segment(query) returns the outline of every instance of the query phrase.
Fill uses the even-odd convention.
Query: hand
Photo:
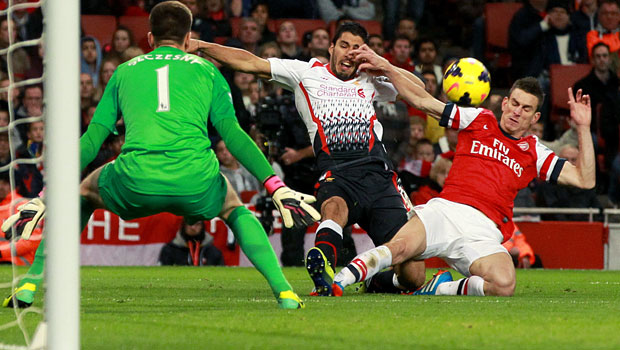
[[[45,215],[46,206],[39,198],[35,198],[18,208],[18,212],[14,214],[4,221],[1,227],[2,231],[5,232],[5,239],[11,239],[14,232],[17,238],[21,237],[23,239],[28,240],[40,221]]]
[[[571,119],[575,124],[577,126],[585,126],[589,127],[591,122],[591,102],[590,98],[588,94],[583,95],[581,88],[577,92],[576,97],[574,97],[573,92],[571,86],[568,89],[570,112]]]
[[[316,197],[297,192],[285,186],[286,187],[281,187],[274,192],[272,196],[273,201],[281,214],[285,227],[290,228],[294,226],[298,228],[308,226],[321,219],[321,215],[309,204],[316,202]]]
[[[301,154],[296,150],[291,148],[285,147],[285,151],[283,155],[280,157],[284,164],[287,165],[291,165],[297,162],[303,158]]]
[[[356,62],[360,63],[358,67],[358,71],[365,71],[372,75],[383,75],[385,70],[387,70],[391,65],[386,59],[380,56],[371,49],[365,44],[355,50],[351,51],[351,54],[354,55]]]
[[[200,40],[194,39],[190,39],[190,40],[186,48],[186,52],[191,53],[197,52],[200,46]]]
[[[272,175],[264,181],[264,185],[267,191],[272,197],[273,201],[281,215],[284,222],[285,227],[289,228],[294,227],[305,227],[321,219],[321,215],[309,204],[316,202],[316,197],[297,192],[285,186],[279,177]]]

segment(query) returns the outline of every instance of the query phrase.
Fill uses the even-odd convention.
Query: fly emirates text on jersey
[[[501,162],[507,166],[519,177],[521,177],[523,170],[522,166],[513,159],[508,156],[510,149],[500,141],[498,139],[494,139],[493,143],[493,147],[488,146],[476,140],[473,139],[471,149],[469,153],[476,154],[495,159]]]

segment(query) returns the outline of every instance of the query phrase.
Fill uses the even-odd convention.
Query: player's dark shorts
[[[185,217],[187,221],[192,222],[203,220],[209,220],[215,217],[221,212],[227,192],[227,184],[221,173],[214,177],[210,183],[206,183],[204,192],[193,195],[156,195],[136,193],[128,188],[115,172],[110,162],[101,171],[98,182],[100,196],[108,209],[125,220],[149,216],[163,212],[168,212],[176,215]]]
[[[322,175],[319,180],[317,192],[318,209],[324,201],[334,196],[342,197],[347,203],[349,214],[347,226],[356,223],[366,231],[376,246],[383,244],[390,240],[407,221],[407,213],[397,186],[395,172],[385,169],[385,165],[378,163],[368,163],[344,168],[333,168]]]

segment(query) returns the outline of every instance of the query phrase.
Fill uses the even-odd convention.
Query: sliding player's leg
[[[283,274],[281,267],[274,251],[262,226],[255,216],[243,205],[238,196],[228,181],[222,176],[227,186],[227,192],[224,204],[221,212],[219,216],[226,222],[233,232],[242,250],[257,269],[265,277],[278,301],[280,307],[288,309],[297,308],[303,308],[304,304],[294,292]]]
[[[366,280],[370,278],[382,270],[390,266],[399,264],[418,256],[426,249],[426,230],[421,220],[416,215],[408,221],[388,243],[372,249],[356,256],[352,261],[335,276],[334,281],[340,289],[352,284]]]
[[[334,272],[338,257],[338,253],[342,251],[343,233],[343,229],[347,222],[348,216],[348,207],[346,202],[341,196],[333,196],[322,201],[320,193],[319,201],[321,202],[321,212],[322,220],[317,228],[315,238],[315,246],[308,251],[306,257],[306,268],[315,286],[311,295],[326,296],[332,295],[331,285],[333,284]]]
[[[483,296],[487,295],[494,296],[513,296],[516,283],[516,276],[513,262],[511,256],[506,252],[500,252],[485,256],[474,261],[469,268],[469,274],[465,272],[464,276],[469,276],[456,281],[443,283],[439,285],[435,294],[438,295],[462,295]]]

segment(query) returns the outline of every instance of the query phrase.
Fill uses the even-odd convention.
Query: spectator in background
[[[434,72],[435,78],[435,86],[442,84],[443,71],[441,66],[434,63],[437,61],[437,47],[435,42],[430,38],[422,38],[417,41],[415,48],[415,54],[417,55],[417,59],[416,63],[415,70],[419,72],[429,71]],[[434,93],[433,96],[437,96]]]
[[[575,89],[581,89],[590,96],[593,114],[591,128],[594,138],[596,152],[604,157],[604,163],[598,164],[597,181],[598,186],[607,182],[604,174],[611,170],[609,190],[610,199],[616,204],[619,199],[616,170],[620,164],[614,164],[618,151],[620,124],[620,82],[618,76],[612,72],[609,46],[603,42],[599,42],[592,47],[591,58],[592,70],[587,76],[575,83]]]
[[[43,91],[41,85],[30,85],[25,88],[21,106],[16,110],[15,115],[16,119],[19,119],[31,117],[40,117],[43,113]],[[21,124],[16,127],[20,133],[21,140],[27,140],[27,135],[28,124]]]
[[[620,47],[620,6],[617,0],[599,0],[599,7],[598,18],[599,24],[597,28],[587,33],[587,45],[588,51],[591,55],[593,46],[600,42],[606,43],[610,50],[611,66],[610,66],[613,72],[617,73],[620,65],[619,53]]]
[[[108,57],[103,59],[100,70],[99,75],[100,77],[98,86],[97,86],[93,97],[95,101],[99,101],[109,81],[117,67],[120,65],[120,61],[115,57]],[[123,53],[127,51],[126,49]]]
[[[432,164],[431,170],[428,178],[423,179],[419,187],[415,192],[411,193],[411,199],[414,205],[419,205],[427,203],[429,200],[438,196],[442,190],[452,165],[452,161],[446,158],[438,157]]]
[[[0,100],[0,128],[9,126],[10,119],[9,108],[8,102],[4,100]],[[16,127],[14,127],[9,129],[6,135],[6,139],[8,143],[8,132],[11,136],[11,140],[14,150],[21,146],[22,140],[18,130]],[[7,160],[7,155],[0,155],[0,166],[5,165],[9,162],[5,163],[3,162]],[[10,161],[10,154],[8,154],[8,161]]]
[[[223,140],[220,140],[216,143],[215,152],[220,165],[220,171],[228,180],[237,193],[240,193],[244,191],[259,191],[263,188],[256,178],[250,174],[248,170],[244,168],[228,150]]]
[[[300,60],[307,61],[318,56],[330,58],[329,57],[328,49],[330,45],[330,39],[329,32],[324,28],[318,28],[311,31],[310,38],[308,43],[307,48],[304,48],[304,53],[300,56]]]
[[[409,196],[414,192],[418,190],[425,180],[429,175],[435,156],[433,150],[433,146],[429,140],[423,138],[418,140],[411,154],[408,154],[399,167],[399,176],[402,181],[403,187]]]
[[[375,7],[372,1],[366,0],[317,0],[320,15],[323,20],[328,23],[338,19],[343,16],[348,16],[355,20],[374,20],[376,15],[375,12]]]
[[[14,264],[19,266],[30,265],[34,259],[35,253],[41,240],[41,228],[37,227],[33,232],[29,240],[20,239],[12,243],[6,239],[4,232],[0,231],[0,263],[12,262]],[[17,207],[28,202],[14,190],[12,192],[10,182],[9,173],[6,171],[0,173],[0,222],[2,222],[17,211]],[[16,256],[11,255],[13,247],[15,250]],[[3,138],[0,133],[0,140]]]
[[[35,164],[17,164],[17,171],[18,175],[21,180],[18,186],[18,191],[22,196],[32,198],[37,197],[43,188],[43,176],[42,174],[43,166],[42,162]],[[34,159],[42,156],[44,149],[44,125],[43,121],[28,123],[27,139],[26,143],[21,146],[16,152],[17,158]]]
[[[11,160],[10,150],[10,146],[9,141],[8,132],[4,131],[6,132],[0,132],[0,166],[5,166],[9,164]],[[3,119],[0,119],[1,120],[3,121]]]
[[[269,8],[271,17],[276,19],[287,18],[292,18],[307,19],[318,18],[317,0],[266,0]]]
[[[206,0],[205,5],[206,14],[205,19],[210,25],[214,37],[229,37],[232,35],[232,31],[230,23],[228,19],[228,15],[226,11],[226,4],[225,0]],[[194,2],[198,0],[185,0],[182,2]],[[202,33],[201,35],[201,41],[202,39]],[[192,9],[190,6],[190,10]]]
[[[11,101],[12,105],[13,108],[17,108],[20,104],[20,92],[19,88],[13,86],[10,90]],[[3,89],[8,89],[10,84],[10,80],[8,78],[6,79],[0,80],[0,88]],[[2,91],[4,92],[0,92],[0,100],[6,101],[8,104],[9,100],[9,91]]]
[[[412,52],[411,42],[406,36],[402,35],[398,35],[392,42],[390,46],[390,51],[384,54],[384,56],[389,62],[395,66],[406,70],[412,72],[415,70],[415,66],[410,56]]]
[[[570,21],[575,28],[579,33],[585,37],[589,31],[596,29],[598,25],[598,9],[597,0],[581,0],[579,4],[579,9],[570,14]]]
[[[427,122],[424,118],[417,116],[410,116],[409,130],[408,128],[409,134],[407,152],[408,156],[413,159],[415,152],[415,147],[418,141],[425,138],[425,130]]]
[[[92,79],[90,75],[85,73],[80,73],[80,106],[81,114],[83,115],[88,107],[93,106],[94,102],[95,89],[92,83]]]
[[[458,139],[458,131],[450,128],[446,128],[444,132],[444,136],[440,137],[436,144],[434,146],[435,154],[438,155],[444,154],[450,152],[455,152]]]
[[[270,19],[269,12],[269,7],[267,3],[262,1],[259,1],[254,4],[251,10],[251,17],[255,19],[259,26],[259,31],[261,35],[260,43],[261,45],[267,42],[276,41],[276,34],[268,29],[268,23]]]
[[[547,207],[570,208],[602,208],[594,189],[587,190],[569,186],[564,186],[546,182],[538,184],[538,206]],[[558,220],[565,221],[569,220],[588,221],[588,216],[584,214],[575,215],[561,214],[549,214],[547,215],[542,215],[543,220]],[[558,156],[565,159],[572,164],[576,165],[579,154],[579,149],[569,145],[562,148]]]
[[[25,73],[30,69],[30,60],[28,55],[24,48],[19,47],[14,49],[11,53],[12,69],[13,75],[15,80],[21,80],[25,77]],[[10,44],[18,43],[18,36],[17,38],[18,31],[13,20],[7,19],[7,17],[0,17],[0,49],[4,49],[8,48]],[[3,54],[0,58],[0,64],[3,72],[8,73],[8,69],[7,54]],[[12,36],[9,36],[9,25],[11,26]]]
[[[140,47],[136,46],[129,46],[121,55],[121,63],[123,63],[143,54],[144,54],[143,50]]]
[[[255,19],[251,17],[241,19],[238,38],[229,39],[226,43],[227,46],[237,47],[256,54],[258,50],[260,39],[260,28],[258,23]]]
[[[545,12],[547,4],[547,0],[526,0],[523,7],[517,11],[510,22],[509,31],[509,48],[512,58],[512,78],[516,79],[527,76],[532,76],[537,77],[540,72],[540,64],[533,64],[533,60],[537,57],[536,53],[543,51],[543,32],[549,29],[549,20]]]
[[[515,224],[514,231],[511,238],[502,244],[512,257],[515,267],[527,269],[531,267],[542,267],[540,260],[534,253],[532,248],[527,242],[525,236]]]
[[[297,44],[298,37],[296,29],[292,21],[286,21],[281,23],[278,29],[277,38],[277,42],[280,47],[282,54],[282,59],[299,59],[301,52],[301,48]]]
[[[89,36],[84,36],[81,41],[81,73],[86,73],[92,76],[93,81],[93,85],[97,85],[99,76],[98,76],[102,60],[100,44],[96,38]]]
[[[401,6],[402,0],[385,0],[383,3],[384,10],[383,21],[383,34],[387,40],[393,39],[395,34],[393,29],[397,27],[397,21],[400,16]],[[422,19],[422,15],[424,11],[425,0],[406,0],[406,9],[405,14],[409,17],[408,20],[412,21],[414,25]],[[410,39],[415,41],[415,38]]]
[[[410,130],[409,118],[407,110],[407,105],[401,100],[389,101],[381,102],[375,101],[374,104],[377,119],[383,127],[383,135],[382,140],[389,158],[394,166],[398,165],[406,156],[409,143]]]
[[[111,134],[106,138],[93,161],[85,169],[83,173],[83,177],[91,173],[99,167],[116,159],[120,154],[125,141],[125,126],[121,124],[116,126],[117,132],[116,134]],[[97,106],[93,106],[92,116],[91,113],[91,108],[88,109],[86,118],[88,122],[87,127]]]
[[[149,15],[145,7],[146,7],[146,0],[127,0],[127,3],[123,13],[124,16],[141,16],[148,17]]]
[[[44,47],[42,41],[35,47],[30,47],[30,53],[29,57],[30,61],[30,68],[26,71],[25,75],[25,79],[40,78],[43,74],[43,65],[44,51]]]
[[[203,17],[203,12],[204,12],[202,8],[204,4],[204,0],[180,0],[180,2],[187,6],[190,10],[192,14],[192,24],[191,29],[199,34],[199,39],[207,41],[212,41],[217,34],[212,26],[214,23],[209,21]],[[230,30],[230,27],[227,28]],[[230,35],[230,32],[227,34]]]
[[[425,137],[433,143],[437,143],[440,138],[444,136],[444,128],[440,126],[438,121],[434,118],[427,117],[424,132]],[[422,77],[424,78],[425,86],[425,90],[435,98],[441,99],[436,75],[434,71],[425,70],[427,71],[422,71]]]
[[[378,34],[370,34],[368,38],[368,46],[379,55],[382,56],[385,54],[384,41],[382,36]]]
[[[159,257],[159,263],[162,265],[178,265],[182,266],[187,265],[197,266],[224,265],[224,261],[221,251],[213,245],[213,237],[205,231],[204,221],[198,221],[195,223],[191,224],[184,220],[174,239],[162,247]]]
[[[107,45],[103,48],[104,57],[107,58],[112,57],[120,60],[123,52],[128,48],[135,45],[132,32],[127,28],[123,26],[118,26],[114,32],[112,38],[111,43]]]
[[[241,92],[243,101],[245,107],[249,112],[252,105],[250,95],[250,83],[255,80],[255,76],[252,74],[238,71],[234,71],[234,83]]]
[[[413,18],[402,18],[398,23],[395,33],[395,38],[401,35],[407,37],[411,43],[415,42],[418,38],[418,32],[416,22]]]
[[[18,7],[13,9],[12,14],[12,19],[15,23],[17,25],[18,37],[24,40],[28,40],[40,38],[43,30],[43,15],[40,7],[33,10],[26,8],[20,8]],[[26,0],[13,0],[12,3],[13,6],[25,3],[28,1]]]

